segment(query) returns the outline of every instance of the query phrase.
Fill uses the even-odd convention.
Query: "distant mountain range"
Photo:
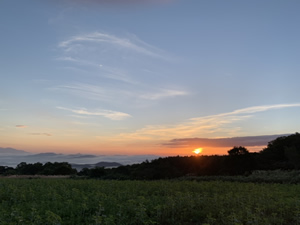
[[[3,155],[27,155],[31,153],[22,150],[18,150],[11,148],[1,148],[0,146],[0,156]]]
[[[31,163],[42,162],[40,163],[53,162],[67,162],[71,164],[75,169],[80,170],[83,168],[92,168],[96,166],[101,167],[117,167],[123,165],[128,165],[142,162],[146,160],[151,160],[161,157],[156,155],[103,155],[81,154],[63,154],[51,152],[41,153],[36,154],[21,150],[10,148],[0,148],[0,166],[9,166],[13,167],[17,166],[21,162]]]

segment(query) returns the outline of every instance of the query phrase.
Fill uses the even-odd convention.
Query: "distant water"
[[[99,162],[115,162],[119,163],[123,165],[128,165],[142,162],[146,160],[150,161],[157,158],[161,156],[153,155],[101,155],[79,154],[72,154],[68,155],[64,154],[48,153],[35,154],[25,153],[17,154],[15,151],[12,155],[5,151],[5,154],[0,152],[0,166],[9,166],[13,167],[17,166],[20,162],[33,163],[39,162],[43,163],[50,162],[65,162],[77,164],[95,164]]]

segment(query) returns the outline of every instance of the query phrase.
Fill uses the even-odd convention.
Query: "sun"
[[[201,153],[202,152],[202,148],[198,148],[193,151],[196,155],[197,155]]]

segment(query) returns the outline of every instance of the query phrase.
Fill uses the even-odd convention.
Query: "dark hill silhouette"
[[[58,156],[63,154],[51,153],[53,152],[48,152],[46,153],[41,153],[30,155],[30,157],[53,157]]]
[[[22,150],[18,150],[13,148],[1,148],[0,146],[0,154],[11,155],[26,155],[31,153]]]
[[[244,146],[234,147],[228,151],[228,155],[193,156],[179,157],[181,156],[154,159],[150,162],[146,161],[142,163],[124,166],[120,166],[116,168],[108,169],[100,168],[84,169],[78,174],[93,177],[97,177],[103,179],[145,179],[149,180],[160,179],[167,179],[185,176],[193,176],[246,175],[251,173],[255,170],[270,170],[281,169],[283,170],[300,169],[300,133],[296,133],[291,135],[276,138],[275,140],[269,142],[268,146],[259,153],[250,153]]]
[[[24,162],[20,163],[15,169],[4,166],[0,166],[0,174],[27,174],[32,175],[36,174],[51,175],[63,175],[74,174],[103,179],[129,179],[142,180],[168,179],[186,176],[194,176],[245,175],[250,174],[256,170],[292,170],[300,168],[300,134],[296,133],[291,135],[276,138],[275,140],[269,142],[267,147],[258,153],[250,153],[244,146],[234,147],[228,151],[228,155],[192,156],[186,156],[182,157],[178,156],[153,159],[151,162],[147,160],[141,163],[137,164],[123,166],[119,163],[111,162],[101,162],[94,164],[83,164],[79,165],[73,164],[73,167],[78,166],[79,173],[67,162],[48,162],[44,164],[40,163],[28,164]],[[52,153],[43,153],[51,157],[59,155]]]

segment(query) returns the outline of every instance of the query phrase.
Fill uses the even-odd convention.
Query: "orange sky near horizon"
[[[50,136],[37,135],[39,138],[28,135],[23,135],[25,136],[12,137],[7,136],[6,142],[1,146],[5,147],[9,147],[34,153],[52,152],[66,154],[72,154],[79,153],[83,154],[110,155],[137,155],[150,154],[162,156],[170,156],[179,155],[183,156],[188,155],[196,155],[193,151],[197,148],[202,148],[202,152],[198,155],[226,155],[228,150],[229,150],[233,147],[215,147],[202,145],[202,146],[197,145],[173,147],[162,145],[163,141],[160,142],[151,140],[145,141],[146,140],[132,142],[124,141],[107,141],[89,138],[69,138],[69,139]],[[267,146],[244,146],[251,152],[258,152]]]
[[[185,138],[181,139],[172,139],[171,133],[172,129],[168,128],[165,132],[161,132],[162,128],[155,130],[154,128],[133,133],[121,133],[121,134],[97,136],[97,133],[92,131],[87,132],[85,131],[67,132],[63,130],[59,131],[55,131],[50,130],[44,133],[34,133],[35,128],[30,126],[22,125],[18,125],[9,129],[3,135],[3,140],[0,147],[9,147],[34,153],[52,152],[66,154],[73,154],[77,153],[102,155],[138,155],[149,154],[163,156],[186,155],[196,155],[193,151],[197,148],[202,148],[202,152],[198,155],[226,155],[228,150],[237,145],[242,145],[229,138],[194,139]],[[253,146],[243,145],[251,152],[257,152],[263,149],[269,141],[265,140],[265,145]],[[188,133],[182,131],[182,136],[187,137]],[[174,135],[179,135],[179,131],[173,131]],[[252,139],[259,138],[260,136],[255,137],[243,137]],[[226,145],[219,142],[230,141]],[[160,139],[158,136],[165,137],[165,139]]]
[[[189,135],[189,129],[185,133],[183,129],[175,129],[160,127],[159,128],[153,127],[145,129],[140,131],[107,135],[102,136],[93,130],[89,131],[74,130],[48,130],[44,133],[35,133],[36,128],[26,125],[15,125],[2,134],[3,139],[0,147],[9,147],[34,153],[52,152],[66,154],[74,154],[79,153],[84,154],[107,155],[145,155],[174,156],[179,155],[183,156],[190,155],[196,155],[193,151],[197,148],[202,148],[202,152],[198,155],[226,155],[228,151],[234,146],[238,145],[242,145],[247,148],[250,152],[257,152],[265,148],[269,141],[276,138],[273,136],[253,136],[234,138],[187,138]],[[259,141],[260,145],[255,146],[248,146],[240,141],[245,141],[251,143]],[[185,138],[179,139],[171,139],[179,135],[182,130],[181,136]]]

